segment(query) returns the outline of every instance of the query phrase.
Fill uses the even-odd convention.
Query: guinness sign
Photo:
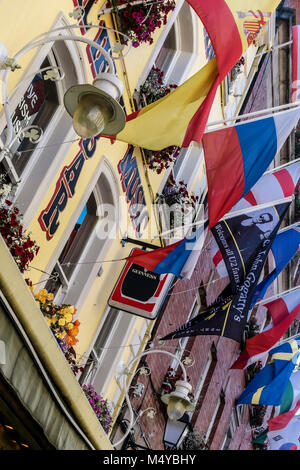
[[[152,320],[156,318],[162,305],[174,277],[172,274],[159,274],[151,272],[144,268],[136,264],[132,261],[128,261],[125,266],[110,297],[108,304],[112,307]],[[143,253],[143,250],[137,249],[133,249],[130,256]]]

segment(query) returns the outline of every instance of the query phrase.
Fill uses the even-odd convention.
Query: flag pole
[[[282,233],[288,230],[293,228],[294,227],[300,226],[300,222],[296,222],[279,230],[278,233]]]
[[[222,126],[207,130],[207,128],[212,126],[216,126],[220,124],[224,124],[228,122],[230,122],[255,116],[265,114],[270,114],[276,111],[284,110],[288,110],[290,108],[295,107],[299,107],[300,103],[300,101],[296,101],[296,102],[289,103],[271,108],[269,108],[240,115],[235,116],[231,118],[228,118],[223,120],[215,121],[208,123],[207,122],[205,134],[207,133],[216,131],[225,128]],[[253,122],[251,121],[259,120],[254,118],[253,120],[249,120],[248,122]],[[237,123],[240,124],[242,123]]]
[[[280,345],[293,339],[295,339],[299,337],[300,337],[300,333],[298,331],[298,333],[281,341],[280,341],[276,344]]]
[[[241,215],[258,210],[270,207],[287,202],[291,202],[294,198],[294,194],[290,196],[283,198],[279,200],[271,201],[246,208],[236,211],[227,213],[220,221],[229,219],[239,215]]]
[[[283,292],[277,293],[277,294],[267,298],[268,299],[263,299],[259,301],[255,304],[255,306],[267,303],[270,301],[274,300],[290,292],[292,292],[300,288],[300,286],[295,286],[297,287],[291,288]]]
[[[258,57],[265,55],[267,53],[273,52],[274,51],[278,49],[292,44],[293,42],[293,40],[290,40],[290,41],[274,46],[269,49],[268,49],[261,53],[255,55],[255,58]]]
[[[226,220],[234,217],[240,215],[257,211],[266,208],[292,201],[294,199],[294,195],[288,197],[280,199],[281,200],[272,201],[254,206],[253,206],[229,213],[226,214],[220,221]],[[185,229],[191,228],[199,225],[200,226],[207,224],[208,219],[204,219],[184,226]],[[164,232],[154,236],[154,238],[162,237],[171,233],[177,228],[173,229]]]
[[[265,175],[269,173],[271,173],[286,167],[290,165],[299,161],[300,160],[300,156],[299,158],[292,160],[289,161],[284,164],[281,165],[272,169],[266,171],[263,175]]]

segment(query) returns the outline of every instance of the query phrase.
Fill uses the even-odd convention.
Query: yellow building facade
[[[196,72],[210,59],[210,48],[202,23],[185,1],[177,0],[175,9],[168,15],[168,23],[153,33],[153,43],[133,47],[129,42],[122,50],[116,14],[102,1],[70,0],[54,0],[50,2],[31,0],[3,0],[0,5],[1,41],[7,48],[9,57],[27,47],[17,60],[19,67],[9,73],[7,88],[15,137],[21,128],[36,124],[44,131],[36,144],[33,137],[14,141],[12,158],[5,157],[1,162],[1,169],[16,186],[12,202],[22,211],[25,228],[40,248],[24,277],[30,279],[36,294],[42,287],[53,293],[55,303],[72,305],[77,309],[74,319],[80,323],[76,347],[77,358],[85,370],[76,378],[83,383],[90,383],[111,403],[113,420],[117,417],[124,398],[120,378],[128,361],[144,350],[150,338],[155,321],[111,307],[108,301],[135,243],[121,243],[125,236],[159,247],[171,241],[159,236],[165,227],[155,208],[156,199],[166,184],[171,168],[159,174],[149,168],[143,149],[133,148],[124,143],[101,137],[83,140],[77,136],[72,126],[72,119],[64,109],[64,93],[73,85],[92,82],[97,74],[107,71],[108,65],[105,57],[88,41],[95,41],[112,55],[116,73],[123,83],[122,105],[127,115],[137,110],[136,96],[154,66],[164,71],[165,82],[179,85]],[[60,387],[76,390],[76,379],[72,375],[65,379],[68,387],[60,377],[66,364],[37,308],[32,311],[33,297],[25,283],[14,297],[14,288],[22,285],[20,277],[14,282],[15,267],[10,263],[2,282],[26,329]],[[240,72],[241,83],[237,94],[232,98],[230,83],[220,88],[210,115],[210,122],[220,121],[237,113],[237,103],[247,88],[255,62],[256,44],[247,51],[246,63]],[[206,190],[205,170],[202,150],[197,145],[182,151],[173,171],[177,181],[183,179],[190,190],[202,198]],[[7,122],[2,108],[0,123],[0,133],[2,146],[5,140]],[[94,443],[96,448],[111,448],[104,432],[99,442]],[[85,400],[78,385],[78,402]],[[40,43],[32,49],[29,44],[36,38]],[[94,431],[85,423],[85,428],[94,439]],[[83,403],[79,419],[84,421],[85,412]],[[59,71],[52,81],[50,73],[54,70]],[[77,406],[68,397],[73,411]],[[173,277],[169,276],[166,282],[171,286]],[[43,85],[39,82],[44,68]],[[22,297],[24,301],[24,311],[22,315]],[[54,359],[63,363],[54,365]],[[46,357],[51,350],[53,357]]]

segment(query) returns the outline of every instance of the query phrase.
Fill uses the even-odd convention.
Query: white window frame
[[[115,405],[122,392],[122,386],[120,380],[121,374],[121,368],[123,369],[123,363],[120,359],[123,353],[124,347],[130,348],[130,356],[129,360],[133,358],[135,354],[135,350],[134,345],[129,345],[128,342],[129,338],[132,333],[136,318],[135,316],[123,311],[119,310],[119,314],[117,319],[114,323],[109,334],[106,339],[105,344],[99,357],[94,349],[94,346],[102,328],[108,316],[113,309],[111,307],[107,307],[90,347],[86,354],[89,359],[91,352],[97,360],[97,364],[90,378],[89,374],[84,381],[85,385],[89,383],[95,384],[98,373],[103,374],[103,380],[100,387],[96,386],[96,391],[105,395],[106,392],[111,383],[112,378],[115,377],[118,385],[118,389],[113,398],[113,405]],[[115,373],[120,369],[120,377]]]
[[[201,394],[202,389],[207,376],[209,370],[213,360],[212,354],[210,349],[208,355],[208,356],[205,364],[203,368],[201,373],[200,378],[195,389],[194,396],[194,400],[196,404]]]
[[[197,143],[192,142],[188,148],[182,149],[174,164],[173,169],[173,174],[176,181],[184,180],[187,185],[188,190],[190,189],[196,173],[197,173],[202,165],[204,165],[204,153],[202,145],[199,147]],[[204,187],[205,190],[206,182],[206,178],[204,178],[205,181],[201,183]],[[204,174],[205,177],[205,171]]]
[[[221,446],[220,450],[223,450],[226,444],[229,448],[231,442],[233,441],[235,432],[242,422],[242,418],[244,411],[244,406],[237,406],[239,407],[233,408],[231,415],[229,424],[225,437]]]
[[[180,18],[179,16],[182,8],[186,6],[185,0],[177,0],[174,11],[170,13],[167,23],[154,47],[150,58],[137,83],[136,89],[139,90],[140,86],[144,83],[152,68],[164,44],[169,33],[175,22],[176,22],[175,30],[176,34],[176,44],[178,47],[174,50],[175,54],[168,67],[164,69],[165,79],[169,81],[170,80],[179,84],[186,80],[195,60],[199,53],[200,47],[200,43],[198,35],[199,19],[194,10],[190,7],[190,16],[191,22],[188,31],[184,24],[180,24]],[[180,50],[182,43],[181,35],[186,33],[193,37],[193,50],[189,52],[190,56],[189,59],[183,62],[184,56],[188,53]],[[175,72],[177,68],[178,73]]]
[[[60,104],[52,117],[43,134],[41,141],[36,145],[36,149],[33,151],[27,164],[23,171],[16,191],[15,198],[16,205],[20,208],[23,214],[23,220],[24,226],[27,226],[35,215],[41,201],[49,187],[49,182],[55,177],[63,159],[73,142],[61,143],[67,141],[71,141],[78,137],[75,132],[72,126],[72,120],[68,116],[63,104],[63,95],[65,90],[63,85],[67,79],[68,70],[64,70],[66,77],[60,83],[58,80],[58,92]],[[23,81],[22,85],[16,87],[9,96],[11,111],[13,113],[31,82],[34,74],[38,72],[44,59],[48,55],[53,57],[52,46],[55,50],[55,43],[48,43],[38,49],[32,60],[26,68],[19,84]],[[77,76],[73,79],[78,83],[84,83],[88,81],[88,76],[84,61],[82,59],[82,53],[77,41],[66,41],[65,45],[69,51],[73,69],[75,70]],[[53,27],[49,30],[59,27],[68,26],[70,23],[64,14],[60,13],[54,22]],[[65,122],[69,118],[69,123],[68,130],[64,129],[64,135],[57,138],[57,131],[60,122]],[[6,125],[6,122],[3,111],[0,117],[0,124],[1,134]],[[32,181],[38,182],[34,191],[34,197],[28,195],[32,189]],[[50,144],[60,144],[55,147],[55,153],[52,147],[46,148]],[[65,36],[70,33],[66,30],[62,30],[60,34]],[[19,178],[13,170],[12,179]],[[47,169],[45,172],[45,161],[47,164]],[[52,158],[46,158],[49,153]]]
[[[69,223],[68,230],[65,230],[63,235],[56,249],[51,261],[45,270],[47,272],[57,271],[62,285],[60,289],[56,295],[55,300],[58,304],[62,302],[76,305],[77,311],[77,316],[101,268],[101,262],[105,257],[112,243],[113,238],[107,238],[95,252],[92,247],[93,243],[97,237],[97,233],[101,226],[107,223],[107,218],[99,218],[91,233],[85,246],[69,279],[65,275],[61,266],[57,259],[65,246],[78,219],[91,194],[95,189],[99,180],[103,174],[109,183],[111,190],[111,195],[114,202],[115,213],[116,217],[114,230],[117,230],[118,218],[118,204],[119,188],[117,178],[113,169],[108,159],[103,156],[97,170],[94,174],[91,182],[87,185],[86,190],[77,209],[73,214]],[[93,264],[85,265],[83,261],[92,258]],[[101,208],[101,201],[98,200],[99,207]]]

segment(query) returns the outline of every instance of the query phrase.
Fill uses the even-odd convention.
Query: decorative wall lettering
[[[60,214],[64,211],[68,203],[68,199],[73,197],[75,193],[77,183],[84,165],[85,161],[93,157],[95,153],[97,141],[101,137],[97,137],[90,139],[80,140],[79,143],[80,150],[69,165],[63,167],[56,184],[55,190],[47,206],[39,215],[38,220],[42,230],[46,233],[47,240],[51,240],[55,234],[60,224],[59,219]],[[139,237],[141,236],[140,229],[142,221],[145,220],[146,226],[148,222],[148,213],[139,209],[139,204],[145,204],[143,191],[138,173],[133,187],[130,183],[128,191],[130,203],[130,215]],[[97,74],[103,72],[108,69],[108,64],[104,56],[96,49],[88,45],[86,50],[93,77]],[[94,41],[104,47],[106,51],[110,53],[111,49],[108,35],[106,29],[102,28],[97,31]],[[94,1],[73,0],[74,5],[85,9],[84,21]],[[87,28],[81,28],[82,35],[86,34]],[[104,26],[105,24],[102,20],[99,24]]]
[[[88,25],[87,18],[92,6],[93,6],[94,2],[94,0],[73,0],[73,2],[74,8],[78,8],[79,9],[84,13],[78,22],[81,28],[80,29],[82,36],[86,33],[88,29]]]
[[[48,205],[41,213],[38,219],[40,225],[42,229],[46,234],[47,240],[51,240],[59,226],[59,214],[64,211],[67,205],[68,199],[73,197],[75,193],[75,189],[85,161],[93,157],[96,150],[96,143],[99,137],[96,137],[88,140],[80,140],[79,144],[80,150],[72,161],[69,166],[64,166],[57,181],[55,190],[51,199]]]
[[[42,229],[46,234],[47,240],[51,240],[59,226],[59,214],[64,211],[67,205],[68,199],[74,196],[77,182],[82,170],[85,161],[93,157],[95,153],[97,141],[99,140],[99,136],[91,139],[80,140],[79,143],[80,150],[71,163],[63,168],[57,181],[54,193],[46,208],[42,211],[38,218],[39,223]],[[104,56],[98,53],[95,48],[88,46],[87,53],[89,62],[93,76],[109,67]],[[103,45],[108,52],[111,49],[106,29],[99,29],[94,39],[99,44]],[[73,0],[74,6],[85,8],[85,17],[86,17],[94,1],[77,0]],[[81,31],[84,36],[86,29],[83,28]]]
[[[94,47],[89,45],[86,47],[86,51],[91,68],[93,77],[94,79],[97,74],[102,73],[107,71],[109,67],[104,55],[98,50]],[[96,36],[95,36],[94,40],[109,53],[111,53],[111,47],[110,43],[106,29],[99,29]],[[99,25],[105,25],[104,21],[100,21]]]
[[[129,215],[138,238],[142,237],[142,221],[143,223],[143,230],[147,227],[149,220],[149,216],[146,205],[143,188],[141,182],[136,159],[133,155],[134,146],[129,146],[128,150],[118,165],[118,170],[120,174],[120,178],[122,189],[126,196],[126,201],[129,205]]]

